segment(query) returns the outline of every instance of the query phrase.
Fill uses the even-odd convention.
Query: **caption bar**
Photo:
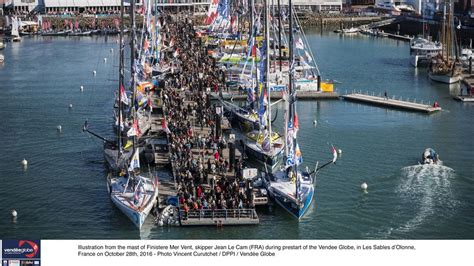
[[[317,251],[375,251],[379,250],[388,251],[392,250],[401,251],[417,250],[414,245],[403,245],[399,244],[385,245],[381,244],[363,245],[342,244],[338,245],[312,245],[308,244],[300,245],[260,245],[256,244],[250,245],[231,244],[223,245],[162,245],[140,244],[138,245],[77,245],[77,255],[81,257],[176,257],[227,257],[231,256],[236,257],[275,257],[289,251],[302,251],[306,252]]]

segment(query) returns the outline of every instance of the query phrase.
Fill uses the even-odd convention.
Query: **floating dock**
[[[304,91],[297,91],[296,96],[298,100],[319,100],[338,99],[340,96],[340,94],[336,92],[326,92]],[[247,93],[229,92],[223,92],[221,96],[217,93],[209,93],[213,99],[218,99],[222,98],[222,99],[227,101],[231,100],[238,101],[246,101],[248,96]],[[270,96],[272,100],[278,100],[282,98],[282,92],[271,92]]]
[[[409,42],[410,41],[414,38],[411,38],[413,37],[400,35],[388,33],[385,33],[383,34],[389,38],[405,41]]]
[[[232,225],[255,225],[259,223],[259,219],[255,209],[227,209],[223,210],[196,210],[190,211],[186,214],[182,209],[179,213],[181,227],[182,226],[208,226],[213,225],[217,226]]]
[[[474,97],[473,95],[467,96],[468,95],[464,96],[459,95],[459,96],[452,97],[456,100],[464,102],[470,102],[474,103]]]
[[[399,100],[377,96],[374,96],[356,93],[350,94],[341,96],[346,100],[353,101],[375,105],[404,110],[417,112],[421,112],[429,114],[442,110],[442,107],[434,107],[431,105],[413,102]]]

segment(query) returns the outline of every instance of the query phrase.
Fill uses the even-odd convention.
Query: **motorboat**
[[[422,155],[422,157],[421,164],[425,164],[434,165],[439,164],[440,160],[438,155],[435,151],[435,150],[431,148],[426,148]]]
[[[354,27],[353,27],[346,29],[342,29],[342,32],[340,33],[347,34],[355,34],[361,31],[359,30],[361,29]]]
[[[428,39],[420,37],[416,37],[410,41],[410,53],[411,55],[410,62],[414,67],[418,67],[423,63],[427,63],[434,57],[440,53],[442,49],[442,45],[438,42],[434,42]]]

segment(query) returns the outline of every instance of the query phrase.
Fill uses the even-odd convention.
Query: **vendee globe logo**
[[[3,258],[26,259],[34,259],[40,257],[40,240],[3,240],[3,244],[2,251]]]

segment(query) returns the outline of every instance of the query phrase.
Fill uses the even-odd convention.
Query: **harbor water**
[[[44,37],[24,38],[21,43],[10,43],[2,52],[6,62],[0,66],[0,125],[3,135],[0,151],[0,238],[77,239],[215,239],[474,239],[474,167],[472,161],[474,155],[473,132],[474,105],[453,101],[451,95],[460,91],[458,86],[449,87],[431,82],[427,77],[426,69],[415,69],[409,65],[409,48],[406,42],[358,35],[346,36],[314,30],[306,33],[323,78],[338,80],[337,89],[341,94],[355,90],[399,98],[428,102],[438,101],[444,111],[431,115],[387,109],[339,100],[301,101],[297,106],[300,127],[298,138],[303,157],[303,167],[314,168],[316,161],[325,162],[332,159],[331,146],[335,146],[343,152],[336,164],[326,168],[318,175],[314,202],[308,214],[299,222],[277,206],[259,208],[260,225],[244,227],[195,227],[187,228],[155,226],[149,218],[140,233],[112,203],[107,194],[105,166],[103,162],[101,141],[82,133],[82,125],[87,119],[91,130],[109,137],[113,136],[112,123],[113,99],[118,83],[118,51],[115,37],[48,38]],[[420,166],[418,161],[426,147],[433,147],[440,155],[444,166]],[[282,109],[274,127],[282,128]],[[364,181],[368,184],[367,194],[359,188]],[[11,209],[18,211],[18,219],[11,219]],[[21,163],[24,158],[29,162],[25,170]]]

